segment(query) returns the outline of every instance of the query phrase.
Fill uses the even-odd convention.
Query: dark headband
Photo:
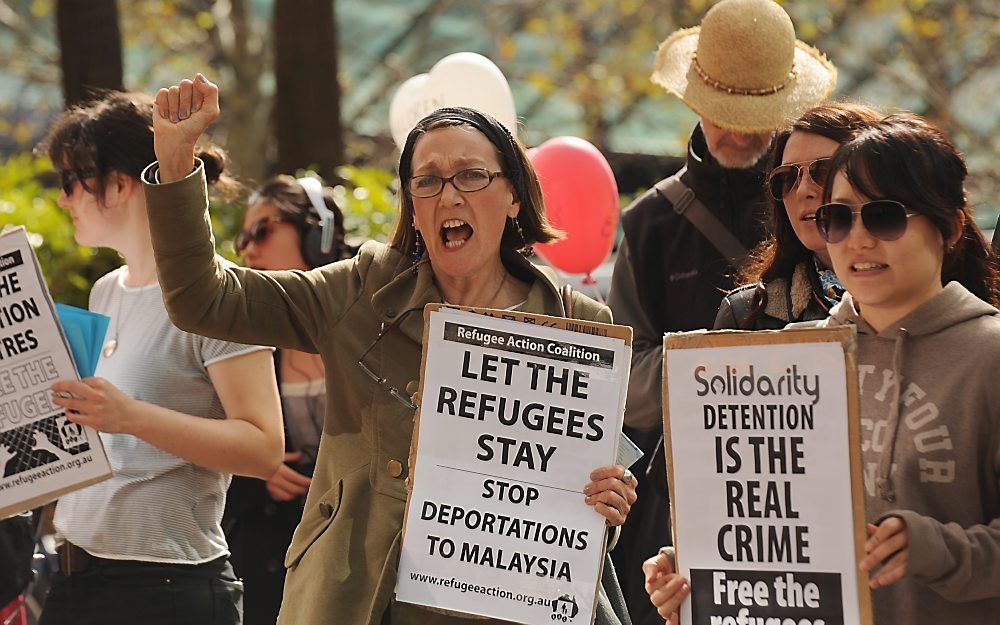
[[[524,178],[525,167],[521,161],[521,154],[516,141],[509,130],[500,122],[490,115],[468,107],[446,107],[435,110],[420,120],[409,134],[405,143],[403,153],[407,158],[405,175],[412,175],[412,157],[413,145],[419,135],[426,131],[427,126],[439,121],[456,121],[476,128],[498,149],[504,161],[503,165],[504,171],[513,186],[518,200],[522,200],[528,196]]]

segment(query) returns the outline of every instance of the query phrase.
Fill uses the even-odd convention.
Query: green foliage
[[[242,228],[243,218],[246,208],[246,202],[242,200],[235,200],[231,201],[215,198],[210,201],[210,211],[211,223],[215,240],[216,252],[231,261],[242,264],[235,249],[235,239]]]
[[[390,239],[395,226],[398,210],[395,188],[395,175],[387,170],[371,167],[362,168],[345,165],[337,170],[337,174],[346,183],[333,188],[344,214],[346,237],[351,244],[356,245],[371,239],[384,242]]]
[[[56,204],[59,192],[56,187],[43,185],[41,178],[52,170],[48,159],[37,159],[28,154],[21,154],[0,164],[0,227],[22,225],[27,229],[30,243],[34,249],[54,300],[60,302],[86,308],[91,285],[100,277],[120,264],[121,258],[112,250],[98,250],[77,245],[73,238],[74,229],[69,214]]]

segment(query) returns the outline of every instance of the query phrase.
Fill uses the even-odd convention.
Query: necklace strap
[[[505,270],[504,278],[502,279],[500,284],[497,289],[492,298],[489,300],[488,307],[494,307],[496,300],[505,285],[510,274]]]

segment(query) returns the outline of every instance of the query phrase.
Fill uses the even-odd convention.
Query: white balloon
[[[400,149],[404,146],[407,135],[420,119],[437,109],[448,106],[466,106],[491,115],[507,127],[513,135],[517,136],[517,117],[512,94],[508,83],[502,72],[490,59],[473,52],[462,52],[446,56],[433,66],[428,73],[414,76],[402,83],[394,95],[390,105],[389,117],[391,133],[395,142]]]

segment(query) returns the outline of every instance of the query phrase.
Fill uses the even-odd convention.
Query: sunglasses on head
[[[273,224],[289,221],[279,216],[268,216],[259,219],[253,222],[248,229],[240,232],[235,239],[235,247],[238,254],[242,255],[247,247],[252,242],[257,245],[262,244],[271,234]]]
[[[72,196],[75,183],[84,179],[96,177],[100,174],[96,169],[87,169],[79,171],[70,169],[64,169],[59,171],[60,181],[60,187],[66,196]]]
[[[907,228],[908,218],[919,213],[908,211],[902,203],[892,200],[876,200],[862,204],[828,203],[817,208],[815,222],[820,235],[826,242],[836,244],[846,239],[851,230],[855,215],[860,215],[862,223],[870,235],[879,240],[888,242],[897,240],[902,237]],[[860,207],[855,211],[854,206]]]
[[[777,201],[781,201],[797,187],[803,181],[803,177],[807,175],[815,185],[821,188],[825,185],[830,172],[831,158],[825,157],[806,162],[784,164],[776,167],[772,170],[767,179],[767,189],[772,198]]]

